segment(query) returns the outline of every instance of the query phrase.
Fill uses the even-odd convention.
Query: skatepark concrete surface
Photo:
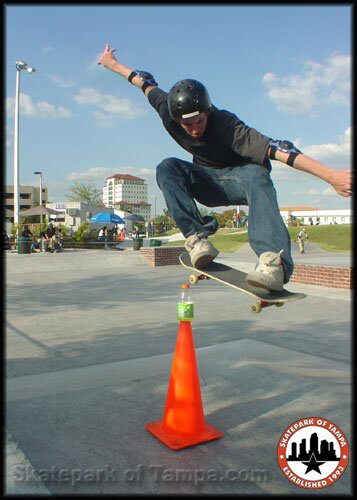
[[[6,407],[5,494],[27,496],[92,495],[306,495],[312,492],[290,482],[278,467],[277,448],[280,436],[295,420],[316,416],[335,423],[346,436],[351,450],[351,375],[352,291],[291,283],[288,290],[306,293],[307,298],[278,307],[270,306],[257,315],[249,311],[253,299],[212,280],[201,282],[192,288],[195,305],[195,316],[192,325],[205,420],[224,434],[222,438],[173,452],[144,428],[145,423],[162,420],[179,324],[176,317],[177,298],[180,286],[189,279],[187,270],[179,265],[152,268],[147,265],[140,252],[132,250],[129,241],[124,250],[67,250],[58,254],[29,254],[5,253]],[[305,255],[293,247],[294,261],[333,266],[351,266],[351,254],[325,252],[310,242]],[[232,254],[220,254],[217,260],[248,271],[254,267],[256,259],[249,245]],[[319,495],[350,495],[352,491],[351,463],[340,479],[328,487],[314,492]]]

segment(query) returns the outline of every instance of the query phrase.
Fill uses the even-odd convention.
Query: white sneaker
[[[219,253],[219,252],[206,238],[202,238],[195,234],[190,236],[186,239],[185,246],[186,250],[189,252],[191,260],[193,266],[199,269],[203,268],[209,264]]]
[[[254,271],[248,274],[246,279],[248,284],[257,287],[263,288],[274,291],[280,291],[283,289],[284,281],[284,272],[280,256],[283,251],[282,249],[279,253],[269,252],[265,252],[260,255],[258,263]]]

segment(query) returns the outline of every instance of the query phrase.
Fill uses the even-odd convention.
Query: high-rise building
[[[316,457],[319,451],[318,448],[318,437],[317,433],[312,433],[310,439],[310,452],[315,454],[315,458]]]
[[[308,457],[308,456],[306,448],[306,439],[302,439],[301,443],[300,444],[300,455],[298,455],[302,458],[300,459],[304,459]]]
[[[149,218],[151,215],[151,206],[148,202],[148,187],[144,179],[128,174],[117,174],[105,179],[105,184],[103,188],[103,202],[105,206],[110,207],[143,216],[145,218]]]

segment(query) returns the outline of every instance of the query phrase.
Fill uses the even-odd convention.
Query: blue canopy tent
[[[142,216],[134,214],[130,214],[132,215],[125,216],[124,218],[126,221],[139,222],[144,222],[144,218]]]
[[[121,217],[111,212],[101,212],[92,216],[89,220],[90,223],[109,223],[120,224],[124,224],[125,222]]]

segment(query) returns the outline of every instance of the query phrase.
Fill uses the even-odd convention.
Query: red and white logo
[[[329,486],[338,480],[346,470],[349,458],[349,447],[345,435],[337,425],[325,419],[315,417],[301,419],[294,422],[283,432],[279,440],[277,452],[278,463],[286,478],[299,487],[307,489],[321,489]]]

